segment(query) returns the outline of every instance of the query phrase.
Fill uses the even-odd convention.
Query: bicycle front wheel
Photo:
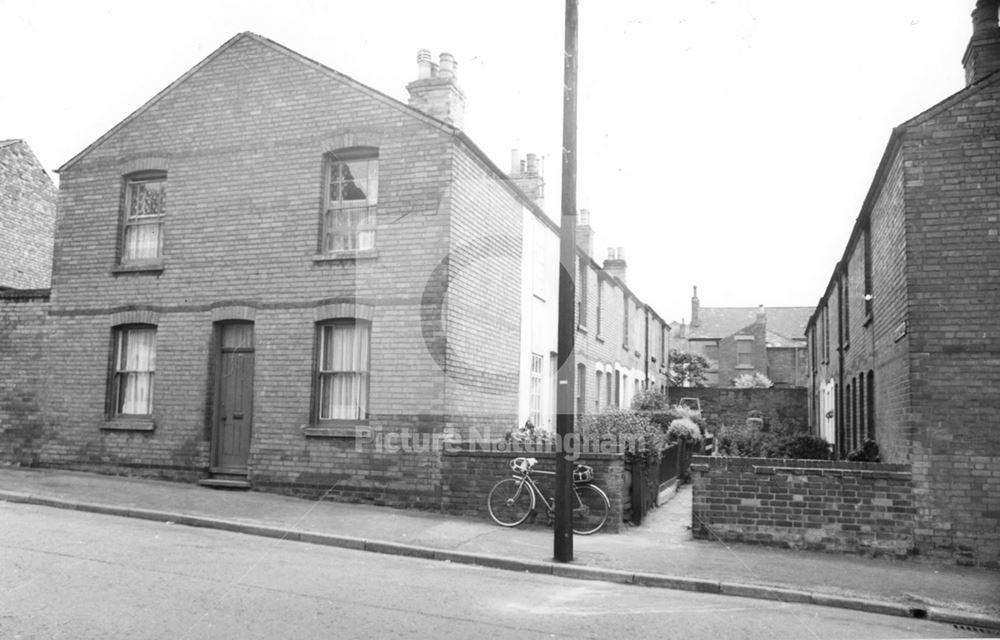
[[[496,483],[491,490],[488,497],[488,509],[493,520],[501,526],[510,527],[516,526],[525,521],[535,505],[534,494],[527,482],[512,478],[506,478]]]
[[[572,518],[572,527],[575,534],[582,535],[588,535],[596,532],[606,523],[610,509],[610,503],[605,493],[596,486],[588,484],[574,485],[574,506]]]

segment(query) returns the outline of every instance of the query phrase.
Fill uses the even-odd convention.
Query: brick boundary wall
[[[759,389],[700,387],[696,388],[670,387],[668,391],[669,403],[675,404],[685,397],[696,397],[700,399],[703,416],[710,427],[725,425],[744,425],[749,410],[760,410],[771,426],[781,425],[806,427],[808,423],[808,389],[803,387]]]
[[[495,483],[511,474],[508,464],[511,459],[522,455],[539,459],[537,469],[555,471],[555,453],[534,453],[479,451],[445,451],[442,456],[442,511],[465,515],[479,515],[488,520],[487,498],[490,490]],[[619,533],[623,527],[623,512],[627,489],[625,485],[626,472],[623,454],[583,454],[577,462],[594,468],[595,476],[594,483],[607,494],[611,503],[611,511],[602,532]],[[543,492],[549,492],[546,497],[551,497],[552,477],[534,476]],[[535,521],[544,524],[544,505],[539,504],[535,508],[543,513]]]
[[[41,445],[48,425],[43,406],[49,396],[48,379],[45,363],[48,332],[49,290],[0,290],[0,464],[31,466],[38,464]]]
[[[743,542],[812,550],[903,557],[914,553],[914,523],[916,511],[909,465],[831,461],[695,456],[692,461],[693,490],[692,529],[695,538]]]

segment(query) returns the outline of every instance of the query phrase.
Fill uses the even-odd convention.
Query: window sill
[[[112,274],[143,273],[163,273],[165,264],[161,259],[156,261],[129,263],[115,265],[112,269]]]
[[[323,264],[341,262],[347,262],[361,260],[370,260],[378,258],[378,252],[373,248],[368,250],[359,250],[341,251],[315,255],[312,261],[316,264]]]
[[[320,424],[302,425],[301,430],[304,436],[308,438],[333,438],[368,439],[372,439],[372,430],[368,425],[367,421],[344,421],[343,424]]]
[[[577,331],[584,334],[588,334],[589,332],[588,328],[584,325],[578,325],[577,327]]]
[[[599,334],[595,335],[595,340],[598,342],[603,344],[605,341],[603,337]]]
[[[100,427],[101,430],[114,431],[154,431],[155,424],[151,417],[146,417],[138,416],[136,417],[117,417],[110,419]]]
[[[865,316],[863,323],[863,327],[868,327],[872,322],[874,317],[870,314],[869,314]]]
[[[755,366],[751,365],[737,365],[736,364],[735,369],[740,370],[753,370]]]

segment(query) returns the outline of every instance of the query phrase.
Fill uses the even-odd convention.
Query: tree
[[[670,355],[668,373],[668,379],[671,386],[680,387],[704,387],[706,382],[705,372],[710,368],[710,363],[705,357],[699,354],[690,352],[682,352],[678,350],[671,350]]]

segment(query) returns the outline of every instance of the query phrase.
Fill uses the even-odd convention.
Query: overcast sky
[[[668,321],[688,317],[692,285],[698,284],[702,306],[815,306],[842,252],[892,128],[965,86],[961,61],[971,30],[972,0],[843,0],[835,3],[792,0],[580,0],[579,207],[591,210],[596,235],[595,258],[604,259],[608,245],[625,247],[629,286]],[[243,30],[258,33],[405,102],[405,84],[416,78],[416,50],[447,51],[457,57],[459,82],[467,96],[465,131],[501,168],[508,169],[512,147],[545,158],[547,211],[558,220],[562,90],[563,2],[556,0],[461,1],[321,0],[252,1],[184,0],[166,2],[0,0],[0,139],[24,138],[48,170],[56,169],[233,36]]]

